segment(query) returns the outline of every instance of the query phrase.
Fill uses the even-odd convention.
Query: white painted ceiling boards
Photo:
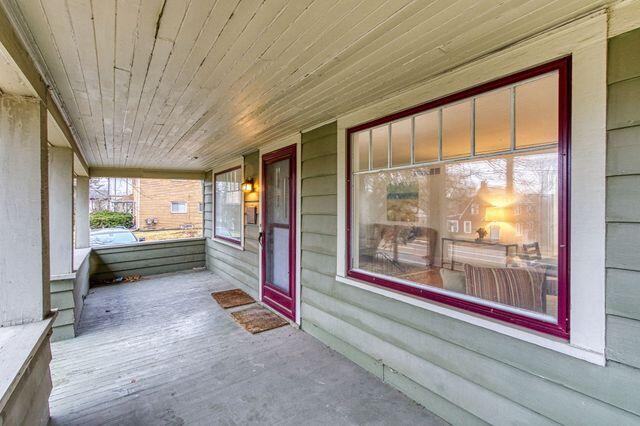
[[[606,1],[577,0],[494,1],[490,0],[139,0],[2,0],[52,81],[78,137],[82,151],[91,167],[114,167],[201,170],[231,156],[246,152],[268,141],[320,123],[384,97],[441,72],[596,9]]]

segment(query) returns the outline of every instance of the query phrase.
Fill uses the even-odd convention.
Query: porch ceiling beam
[[[3,7],[0,7],[0,45],[6,56],[12,60],[20,73],[33,91],[35,95],[46,102],[47,92],[46,84],[39,73],[27,51],[23,46],[21,40],[16,32]]]
[[[90,168],[90,177],[111,177],[134,178],[170,179],[204,180],[205,172],[201,171],[185,170],[172,170],[168,169],[162,170],[158,170],[135,168]]]
[[[46,105],[50,116],[53,120],[56,127],[61,131],[69,145],[73,150],[76,155],[77,160],[84,170],[77,170],[74,166],[74,170],[77,174],[88,175],[89,167],[65,119],[62,113],[53,99],[50,92],[48,92]]]

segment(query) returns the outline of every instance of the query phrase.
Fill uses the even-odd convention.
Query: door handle
[[[261,247],[263,244],[264,233],[261,231],[260,230],[258,237],[258,242]]]

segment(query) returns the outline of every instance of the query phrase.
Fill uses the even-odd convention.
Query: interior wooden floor
[[[52,344],[53,360],[51,365],[54,387],[50,400],[52,425],[90,425],[117,424],[121,425],[262,424],[295,425],[304,424],[367,424],[386,425],[445,424],[442,420],[304,332],[288,326],[255,335],[247,333],[209,296],[212,291],[231,288],[228,283],[208,271],[201,271],[150,277],[137,282],[96,288],[91,290],[86,300],[78,337]]]

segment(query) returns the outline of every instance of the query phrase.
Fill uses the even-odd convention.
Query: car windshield
[[[112,232],[101,232],[98,234],[91,235],[91,246],[95,246],[112,245],[134,243],[138,241],[131,232],[127,231],[114,231]]]

